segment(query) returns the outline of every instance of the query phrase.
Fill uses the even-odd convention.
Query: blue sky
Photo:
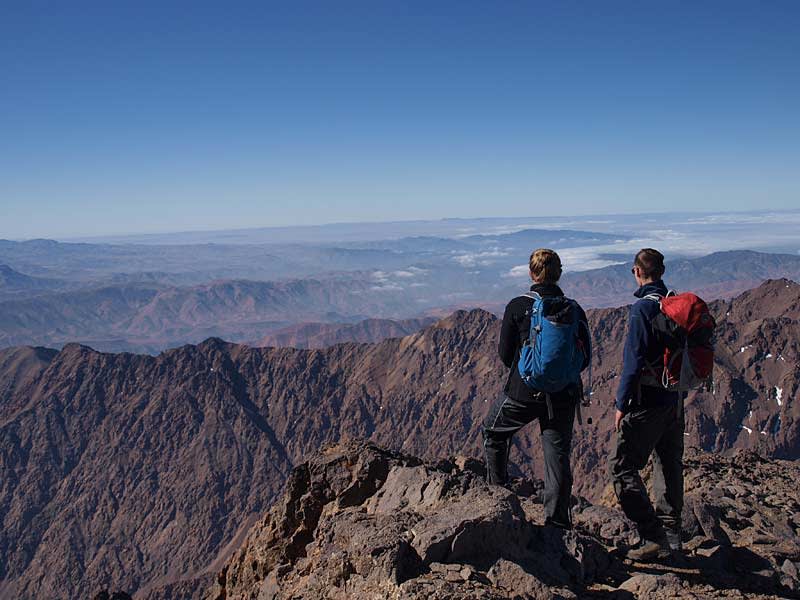
[[[243,2],[34,2],[0,3],[0,237],[17,238],[426,218],[694,210],[786,209],[800,206],[800,5],[796,2]]]

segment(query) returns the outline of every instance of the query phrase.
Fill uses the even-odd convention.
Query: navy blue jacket
[[[665,296],[668,290],[662,280],[641,286],[634,294],[639,300],[631,306],[630,311],[628,332],[624,348],[624,362],[616,399],[616,408],[624,413],[639,404],[643,406],[655,406],[677,401],[678,393],[665,390],[661,387],[639,385],[639,380],[643,369],[647,363],[658,366],[662,364],[665,344],[657,339],[653,332],[652,321],[661,312],[658,303],[643,298],[647,295],[655,293]]]
[[[510,369],[504,390],[507,396],[519,402],[544,402],[544,396],[524,383],[519,373],[517,364],[520,350],[530,334],[530,316],[533,300],[526,296],[520,296],[511,300],[505,308],[498,346],[499,355],[504,365]],[[543,297],[556,297],[565,295],[557,284],[535,284],[529,289]],[[578,318],[586,325],[578,331],[585,348],[591,349],[588,324],[584,310],[578,304]],[[568,389],[552,395],[555,402],[573,400],[580,398],[581,389]],[[589,365],[590,356],[586,356],[582,368],[584,369]]]

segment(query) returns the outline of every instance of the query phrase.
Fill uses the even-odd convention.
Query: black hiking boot
[[[665,531],[667,540],[669,547],[672,552],[682,552],[681,530],[676,531],[669,529]]]
[[[572,526],[570,523],[557,520],[557,519],[547,517],[543,526],[548,527],[552,527],[564,530],[571,530]]]
[[[683,568],[689,566],[689,562],[687,556],[684,554],[683,549],[680,530],[676,531],[667,529],[665,531],[667,541],[669,548],[669,554],[666,561],[671,566]]]

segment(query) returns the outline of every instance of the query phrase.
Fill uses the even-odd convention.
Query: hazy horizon
[[[477,234],[474,228],[452,227],[452,225],[485,222],[490,224],[508,222],[501,232],[529,229],[566,229],[579,227],[587,231],[617,231],[621,223],[632,220],[633,225],[643,219],[665,217],[700,217],[720,219],[724,222],[787,224],[779,215],[791,215],[796,217],[800,226],[800,209],[776,209],[762,208],[758,210],[724,211],[725,212],[701,210],[566,214],[527,216],[500,216],[496,215],[474,216],[454,216],[431,219],[415,218],[380,221],[335,221],[302,225],[296,224],[270,226],[252,225],[247,227],[225,228],[211,227],[181,230],[113,232],[100,232],[90,235],[63,236],[42,234],[28,237],[0,236],[0,240],[20,242],[39,240],[50,240],[66,243],[160,244],[216,243],[197,241],[220,235],[221,243],[263,243],[252,241],[243,241],[249,233],[262,234],[270,232],[285,234],[300,233],[297,242],[319,241],[344,242],[355,233],[360,241],[372,239],[369,235],[363,237],[356,232],[383,226],[388,230],[375,233],[375,240],[422,235],[441,235],[445,237],[455,237]],[[303,233],[310,235],[324,230],[330,230],[322,239],[304,237]],[[290,239],[279,239],[279,243]],[[419,227],[420,233],[413,233]],[[336,231],[342,232],[338,238]]]

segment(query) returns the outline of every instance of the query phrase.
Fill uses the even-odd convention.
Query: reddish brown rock
[[[615,541],[597,536],[591,523],[601,513],[605,522],[624,520],[617,510],[593,506],[585,501],[575,503],[576,530],[567,532],[543,525],[542,507],[534,500],[519,497],[503,487],[489,486],[471,472],[439,464],[427,464],[403,454],[386,451],[371,444],[355,442],[327,450],[296,469],[285,494],[252,530],[240,550],[232,557],[206,595],[207,600],[281,600],[301,597],[308,600],[356,598],[449,598],[454,600],[507,598],[550,599],[606,597],[627,598],[749,598],[798,597],[797,565],[772,547],[755,543],[749,537],[733,538],[733,544],[724,547],[698,533],[690,537],[684,557],[649,565],[619,559],[627,544],[622,538]],[[786,509],[800,494],[785,484],[800,471],[797,465],[763,459],[754,463],[747,452],[742,451],[727,459],[701,453],[691,458],[689,477],[699,494],[718,509],[727,530],[726,509],[713,491],[736,484],[729,472],[701,479],[702,473],[725,464],[744,464],[747,477],[760,475],[776,496],[787,501],[777,509]],[[755,504],[750,519],[755,522],[777,513],[770,506]],[[300,536],[305,543],[301,547],[293,542]],[[783,541],[793,542],[794,532]],[[296,515],[309,517],[299,522]]]

